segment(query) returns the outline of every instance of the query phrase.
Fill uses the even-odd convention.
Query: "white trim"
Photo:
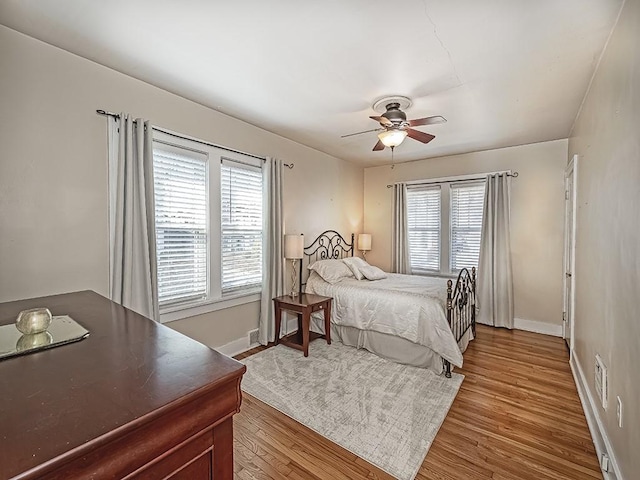
[[[565,221],[563,264],[563,318],[568,317],[566,322],[563,322],[563,330],[562,337],[566,339],[567,337],[565,329],[568,321],[570,327],[570,335],[569,346],[571,354],[574,348],[575,314],[576,277],[575,270],[575,258],[576,242],[577,220],[577,195],[578,155],[574,154],[566,167],[564,176],[565,192]],[[567,246],[567,207],[569,200],[571,203],[572,215],[570,228],[571,230],[571,244]],[[571,275],[568,286],[570,293],[571,304],[567,306],[567,267],[569,263],[571,267]],[[571,177],[572,187],[572,195],[570,199],[566,198],[568,181]]]
[[[314,318],[312,315],[310,323],[310,332],[317,333],[323,335],[324,333],[324,327],[322,318],[314,320]],[[297,331],[298,327],[297,316],[292,317],[287,319],[286,324],[286,330],[283,335],[288,335]]]
[[[298,321],[297,316],[292,316],[290,315],[285,324],[286,329],[284,333],[284,335],[288,335],[298,330]]]
[[[514,328],[520,330],[554,336],[558,337],[562,337],[562,330],[563,328],[561,324],[553,324],[540,321],[518,318],[514,318]]]
[[[578,186],[578,171],[579,157],[576,153],[573,158],[573,225],[572,223],[573,234],[572,239],[573,239],[571,256],[572,254],[572,268],[573,266],[571,292],[572,296],[571,315],[571,329],[570,354],[573,355],[575,334],[575,329],[576,317],[575,313],[576,309],[575,303],[576,295],[576,284],[577,280],[576,269],[576,240],[577,230],[578,200],[577,194]]]
[[[215,301],[211,301],[190,307],[173,307],[173,309],[161,312],[160,319],[160,323],[165,323],[195,316],[233,307],[244,304],[260,301],[261,297],[261,293],[255,291],[250,293],[244,293],[236,296],[225,298]]]
[[[570,361],[570,366],[592,438],[599,462],[605,452],[609,458],[609,472],[601,471],[605,480],[623,480],[623,478],[615,458],[614,452],[599,414],[598,407],[592,395],[587,383],[582,369],[576,355],[572,355]]]
[[[230,357],[243,353],[252,348],[258,346],[258,344],[250,345],[249,342],[248,331],[247,334],[242,337],[232,341],[224,345],[217,347],[212,347],[217,351],[221,353]]]
[[[437,271],[424,270],[422,271],[412,271],[412,275],[427,277],[434,277],[450,279],[455,280],[459,277],[459,271],[454,272],[450,273]]]
[[[254,328],[241,337],[221,346],[215,347],[210,347],[221,353],[231,357],[245,352],[255,347],[259,346],[259,343],[249,344],[249,335]],[[285,319],[285,325],[284,323],[285,330],[284,335],[287,335],[297,330],[297,316],[288,315],[290,318]]]

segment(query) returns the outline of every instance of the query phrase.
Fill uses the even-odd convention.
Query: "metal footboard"
[[[471,274],[467,268],[462,269],[459,274],[454,289],[452,280],[447,281],[447,319],[452,332],[458,344],[470,327],[475,337],[476,291],[476,268],[472,266]],[[443,359],[445,374],[447,378],[451,378],[451,365],[449,361]]]

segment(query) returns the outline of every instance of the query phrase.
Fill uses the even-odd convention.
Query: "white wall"
[[[284,171],[285,219],[288,233],[304,233],[310,238],[326,228],[335,228],[346,234],[359,231],[362,220],[363,172],[361,168],[283,138],[6,28],[0,25],[0,215],[0,302],[85,289],[108,295],[108,248],[106,119],[94,112],[99,108],[117,112],[124,111],[150,120],[155,125],[254,154],[274,156],[295,164],[294,169]],[[223,345],[256,327],[259,307],[258,302],[168,324],[211,346]],[[253,88],[261,88],[257,78]]]
[[[386,270],[390,269],[391,259],[392,190],[385,186],[395,182],[499,171],[510,169],[519,173],[519,177],[512,180],[511,219],[511,239],[514,286],[515,316],[520,319],[552,324],[550,331],[558,331],[562,323],[562,300],[564,201],[564,173],[567,151],[567,140],[559,140],[550,142],[429,159],[399,164],[394,167],[384,166],[365,169],[364,230],[373,235],[373,249],[367,256],[368,260]]]
[[[593,366],[596,353],[600,354],[609,369],[609,407],[605,410],[599,405],[597,410],[625,479],[640,478],[640,325],[638,302],[640,288],[640,1],[627,0],[615,30],[606,49],[569,140],[569,159],[576,153],[579,157],[575,279],[576,283],[575,346],[574,354],[584,371],[589,392],[595,398]],[[618,394],[623,400],[623,429],[617,426],[615,399]]]

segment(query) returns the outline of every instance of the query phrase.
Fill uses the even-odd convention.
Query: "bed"
[[[462,367],[462,354],[475,335],[475,268],[461,270],[454,285],[451,279],[411,275],[387,274],[354,256],[354,235],[348,243],[336,230],[326,230],[305,248],[300,273],[300,291],[333,297],[331,336],[347,345],[365,349],[396,362],[427,368],[450,377],[452,366]],[[314,318],[312,329],[324,333],[324,323]]]

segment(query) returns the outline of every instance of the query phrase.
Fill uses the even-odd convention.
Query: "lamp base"
[[[295,259],[291,259],[292,266],[291,285],[291,289],[290,296],[293,297],[297,297],[298,295],[297,288],[297,267],[296,269],[297,260]]]

